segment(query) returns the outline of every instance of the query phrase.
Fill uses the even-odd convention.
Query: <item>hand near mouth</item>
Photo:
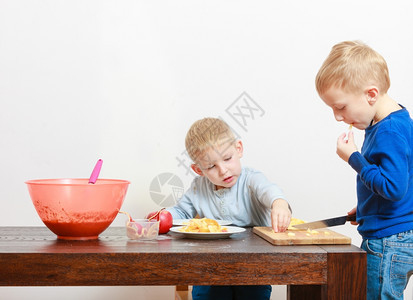
[[[340,158],[347,162],[352,153],[358,151],[357,147],[355,144],[354,139],[354,135],[353,131],[349,131],[348,134],[344,133],[340,135],[337,141],[337,151],[336,151]]]

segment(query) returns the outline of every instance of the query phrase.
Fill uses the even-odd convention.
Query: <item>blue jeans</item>
[[[411,230],[380,239],[363,239],[361,248],[367,252],[367,299],[372,300],[403,299],[403,293],[408,283],[410,277],[413,273],[413,230]]]
[[[272,288],[271,285],[251,285],[247,286],[193,286],[192,292],[192,296],[193,300],[234,300],[232,299],[241,300],[269,300],[271,295]]]

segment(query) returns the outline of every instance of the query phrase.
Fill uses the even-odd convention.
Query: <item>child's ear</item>
[[[240,158],[243,156],[243,145],[241,141],[239,140],[238,140],[235,145],[235,149],[236,148]]]
[[[372,105],[377,101],[377,98],[379,94],[378,88],[374,86],[372,86],[367,89],[367,100],[371,106]]]
[[[193,171],[197,174],[201,176],[205,176],[204,175],[202,171],[198,165],[196,164],[191,164],[191,167]]]

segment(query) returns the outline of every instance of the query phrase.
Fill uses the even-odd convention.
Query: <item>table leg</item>
[[[309,299],[332,300],[341,300],[366,299],[366,286],[367,282],[366,273],[367,268],[366,253],[360,252],[358,253],[328,253],[327,264],[328,271],[327,274],[327,284],[323,285],[291,285],[287,287],[287,300],[305,300]]]
[[[291,285],[287,286],[287,300],[316,300],[322,299],[321,296],[322,292],[321,291],[324,286],[320,285]]]

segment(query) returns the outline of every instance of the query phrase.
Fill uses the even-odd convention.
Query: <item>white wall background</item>
[[[390,95],[413,111],[413,101],[410,92],[413,80],[412,1],[353,0],[341,1],[324,0],[268,1],[139,1],[81,0],[64,1],[0,0],[0,137],[1,161],[0,174],[1,190],[0,226],[42,226],[29,197],[24,181],[39,178],[88,177],[97,159],[102,158],[104,162],[100,177],[127,179],[132,182],[122,209],[137,217],[159,207],[149,196],[149,186],[153,178],[164,172],[176,174],[188,186],[192,178],[176,160],[183,157],[185,132],[195,120],[207,116],[221,116],[241,135],[245,149],[243,163],[261,170],[283,188],[293,208],[295,217],[311,220],[344,214],[356,205],[355,174],[335,153],[336,137],[348,127],[336,122],[331,112],[319,99],[314,88],[314,76],[333,45],[344,40],[362,39],[382,54],[388,62],[392,81]],[[54,299],[58,289],[60,299],[130,299],[172,299],[172,287],[113,287],[87,288],[62,288],[0,288],[0,299]],[[266,113],[249,120],[245,131],[225,111],[245,90]],[[347,225],[335,229],[352,237],[357,246],[361,240],[354,226]],[[112,225],[123,225],[124,219],[119,216]],[[411,284],[406,293],[406,299],[412,299]],[[358,145],[362,143],[363,133],[357,132]]]

